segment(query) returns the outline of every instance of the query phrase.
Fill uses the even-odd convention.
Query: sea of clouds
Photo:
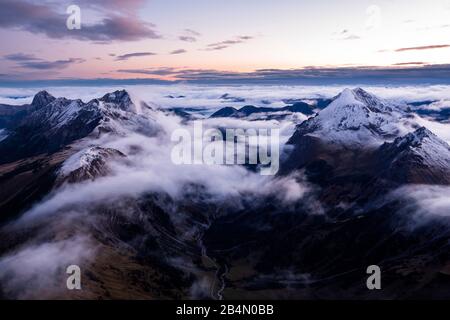
[[[226,86],[175,84],[173,85],[149,85],[85,87],[46,87],[24,88],[0,88],[0,103],[19,105],[31,102],[35,93],[41,90],[48,90],[52,95],[74,99],[81,99],[85,101],[100,97],[106,93],[121,89],[127,89],[134,98],[156,104],[164,108],[182,107],[205,108],[216,110],[222,107],[229,106],[239,107],[247,105],[263,106],[268,104],[273,107],[280,107],[285,106],[284,99],[299,99],[332,98],[349,86],[338,85],[322,86],[292,86],[246,85]],[[392,86],[371,86],[363,85],[363,89],[384,99],[400,103],[433,100],[442,101],[430,107],[438,108],[447,106],[450,99],[450,85]],[[242,102],[237,102],[221,99],[224,94],[234,97],[246,99]]]
[[[119,137],[106,136],[102,138],[82,142],[78,147],[82,149],[93,144],[118,150],[127,155],[127,160],[112,162],[110,175],[91,181],[61,187],[55,190],[42,201],[34,206],[10,227],[16,231],[49,219],[55,215],[64,221],[54,228],[66,228],[72,219],[93,219],[92,211],[96,204],[106,202],[117,203],[120,199],[140,196],[146,193],[165,193],[177,201],[184,196],[187,185],[196,184],[203,186],[212,202],[227,202],[239,206],[240,199],[253,199],[256,206],[259,200],[269,197],[288,205],[302,200],[310,206],[312,213],[323,214],[323,209],[314,196],[314,188],[305,181],[301,174],[284,177],[265,177],[239,166],[175,165],[170,158],[172,147],[170,133],[181,127],[192,130],[191,125],[178,117],[154,110],[148,118],[160,127],[157,135],[145,135],[130,131],[127,135]],[[172,85],[166,86],[152,85],[148,86],[103,87],[65,87],[17,89],[13,88],[0,88],[0,103],[20,105],[31,102],[34,95],[40,90],[45,89],[55,96],[88,101],[115,90],[126,89],[135,103],[141,101],[158,108],[186,107],[197,109],[207,115],[223,107],[230,106],[238,108],[247,105],[281,107],[286,106],[285,99],[333,98],[343,90],[345,86],[226,86]],[[51,284],[56,273],[73,260],[82,261],[94,258],[95,246],[90,243],[89,235],[82,232],[62,241],[44,240],[32,240],[0,259],[0,280],[7,281],[5,288],[19,297],[29,297],[31,288],[37,290]],[[417,86],[399,87],[363,86],[365,90],[395,103],[437,100],[430,108],[445,107],[450,96],[450,86]],[[398,197],[406,195],[411,199],[409,209],[421,216],[431,213],[440,216],[446,216],[450,209],[448,198],[448,188],[433,186],[425,188],[411,185],[408,190],[398,190]],[[210,119],[205,121],[206,127],[255,128],[280,128],[282,148],[294,131],[296,125],[307,117],[280,121],[248,121],[240,119]],[[417,118],[418,122],[428,128],[446,141],[450,143],[450,125],[423,118]],[[224,94],[246,100],[240,103],[220,98]],[[47,272],[45,277],[39,276],[44,268]],[[29,279],[38,279],[34,285]]]

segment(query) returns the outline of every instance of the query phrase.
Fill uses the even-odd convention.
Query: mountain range
[[[304,102],[296,102],[292,105],[280,108],[262,107],[257,107],[250,105],[245,106],[239,109],[231,107],[226,107],[219,110],[212,114],[210,117],[213,118],[227,117],[232,118],[243,118],[251,116],[256,115],[260,117],[265,116],[265,119],[282,119],[288,115],[294,113],[301,113],[305,115],[310,115],[314,114],[315,107]]]
[[[406,107],[389,103],[357,87],[345,90],[319,107],[299,101],[280,109],[264,107],[222,108],[210,118],[261,119],[283,121],[296,112],[308,118],[299,123],[285,146],[279,174],[270,181],[274,192],[256,196],[243,192],[220,199],[206,185],[186,180],[180,196],[165,191],[150,189],[135,195],[113,196],[120,183],[108,189],[107,182],[121,171],[141,166],[132,162],[144,157],[143,146],[136,142],[125,148],[119,141],[136,135],[146,137],[157,147],[163,148],[164,143],[158,142],[164,130],[163,120],[166,115],[144,103],[136,104],[125,90],[117,91],[87,102],[54,97],[45,91],[37,93],[30,105],[12,107],[0,105],[0,126],[3,136],[0,141],[0,266],[7,271],[0,272],[0,298],[10,298],[164,299],[190,298],[223,299],[448,299],[450,295],[450,223],[448,216],[426,220],[414,227],[416,216],[406,210],[411,204],[407,197],[398,197],[396,191],[413,186],[446,188],[450,186],[450,146],[428,129],[422,126]],[[86,236],[97,253],[83,264],[84,291],[70,292],[52,284],[30,293],[20,285],[37,279],[12,270],[9,263],[18,257],[29,243],[34,247],[69,239],[80,234]],[[61,194],[63,199],[74,197],[77,189],[92,185],[106,197],[91,203],[89,192],[83,193],[82,201],[54,209],[59,215],[45,215],[39,220],[24,220],[29,212],[38,212],[39,204]],[[307,187],[303,196],[288,204],[277,196],[277,183],[291,179]],[[366,267],[375,264],[383,270],[383,290],[369,291],[366,286]],[[161,185],[170,183],[171,176],[156,177]],[[175,112],[186,124],[191,118]],[[65,273],[58,269],[57,275],[62,278]]]

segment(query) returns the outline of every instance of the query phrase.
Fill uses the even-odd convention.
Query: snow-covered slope
[[[334,98],[332,102],[316,116],[304,122],[298,126],[295,134],[297,137],[307,135],[317,137],[324,141],[335,144],[358,148],[362,146],[379,145],[411,130],[413,124],[410,121],[402,111],[394,106],[391,106],[374,96],[359,88],[353,90],[347,89]]]
[[[156,126],[149,114],[144,112],[138,113],[138,109],[126,91],[122,90],[107,94],[102,98],[92,100],[85,104],[80,100],[70,100],[63,98],[52,99],[42,92],[38,93],[36,97],[40,96],[39,101],[44,99],[50,101],[45,107],[42,107],[27,118],[26,124],[31,125],[46,124],[50,130],[56,130],[62,127],[72,126],[78,119],[82,118],[85,125],[89,126],[94,122],[100,132],[111,132],[119,134],[129,129],[136,131],[149,132]],[[84,116],[88,113],[89,117]]]
[[[397,138],[394,142],[384,144],[379,148],[378,152],[380,160],[380,170],[385,170],[390,177],[394,177],[402,182],[429,183],[446,183],[450,182],[450,146],[444,141],[439,138],[425,127],[421,127],[415,131],[406,135],[407,136]]]
[[[92,123],[98,123],[102,115],[97,108],[90,104],[85,104],[80,100],[69,100],[65,98],[57,98],[45,106],[29,115],[24,121],[23,125],[29,127],[45,127],[47,131],[57,131],[62,128],[74,126],[77,120],[84,119],[83,124],[88,126]]]
[[[425,127],[422,127],[414,132],[410,133],[404,137],[398,138],[391,144],[398,150],[400,154],[410,153],[421,158],[424,164],[435,167],[450,168],[450,146]]]
[[[58,184],[65,182],[73,183],[88,180],[92,180],[98,177],[107,175],[109,173],[110,169],[108,165],[108,160],[124,158],[126,156],[116,149],[106,148],[96,146],[94,147],[89,147],[75,154],[65,161],[59,171],[58,178]]]
[[[142,104],[138,106],[132,102],[128,93],[124,90],[107,94],[100,99],[96,99],[89,102],[89,104],[94,105],[100,111],[102,118],[97,128],[99,133],[103,133],[105,132],[123,135],[130,131],[136,132],[147,135],[155,134],[160,129],[152,117],[152,109],[146,104]]]
[[[8,135],[7,131],[5,130],[7,129],[0,129],[0,141],[4,140]]]

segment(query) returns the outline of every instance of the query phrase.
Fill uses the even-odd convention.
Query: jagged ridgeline
[[[86,103],[80,100],[72,100],[64,98],[56,98],[45,91],[37,93],[30,105],[15,108],[20,114],[17,118],[10,122],[7,128],[8,136],[0,142],[0,163],[10,162],[23,158],[45,153],[53,153],[75,141],[90,135],[99,135],[103,133],[113,132],[120,133],[121,126],[136,126],[135,130],[151,133],[155,131],[154,127],[145,125],[145,115],[137,113],[136,107],[131,100],[129,94],[125,91],[117,91],[106,95],[101,98],[92,100]]]

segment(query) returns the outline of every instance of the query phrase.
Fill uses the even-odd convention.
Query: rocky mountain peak
[[[421,127],[415,131],[408,134],[406,136],[397,138],[393,143],[398,147],[418,147],[422,145],[425,139],[428,139],[431,143],[431,141],[435,143],[442,144],[447,144],[440,139],[433,133],[425,127]]]
[[[298,138],[304,135],[311,135],[316,136],[322,140],[331,142],[335,144],[344,145],[351,147],[357,147],[366,146],[371,144],[380,145],[387,139],[396,137],[400,135],[402,126],[398,125],[402,122],[402,115],[400,111],[395,110],[386,103],[369,93],[360,88],[354,89],[345,89],[337,96],[333,100],[327,107],[319,112],[317,116],[309,119],[298,126],[294,138]]]
[[[364,107],[368,109],[373,112],[391,112],[394,110],[388,106],[384,102],[374,95],[369,93],[362,88],[358,88],[352,89],[346,88],[338,95],[334,98],[332,102],[327,108],[332,108],[350,106],[359,106]]]
[[[39,92],[34,96],[32,103],[32,106],[36,109],[40,109],[40,108],[45,106],[56,100],[57,99],[46,91],[44,90]]]
[[[105,103],[110,104],[121,109],[121,110],[128,111],[136,111],[136,109],[133,103],[129,94],[126,90],[118,90],[116,91],[105,95],[99,100]]]

